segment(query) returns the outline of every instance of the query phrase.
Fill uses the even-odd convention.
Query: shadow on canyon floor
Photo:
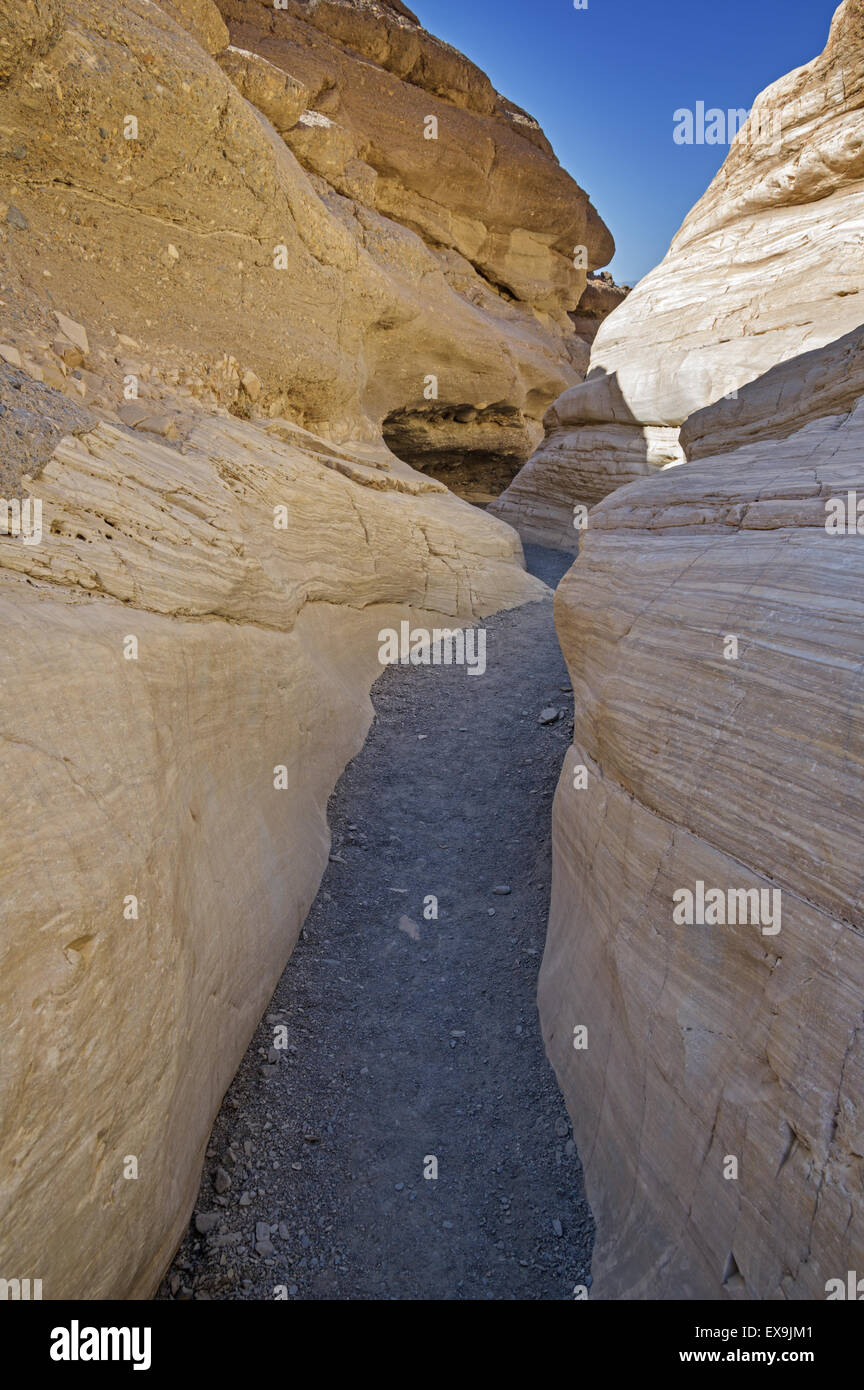
[[[568,677],[554,632],[551,598],[486,620],[488,670],[474,678],[464,668],[388,668],[374,687],[375,722],[363,750],[346,769],[330,801],[331,861],[298,944],[216,1119],[194,1219],[159,1292],[160,1298],[273,1299],[280,1285],[291,1299],[570,1299],[575,1284],[588,1282],[594,1230],[566,1112],[542,1046],[535,996],[549,905],[551,801],[572,728]],[[554,587],[573,557],[528,546],[528,567]],[[438,897],[438,920],[423,918],[427,894]],[[540,711],[551,704],[561,711],[556,723],[540,724]],[[275,1029],[286,1024],[288,1049],[273,1049]],[[423,1177],[435,1157],[438,1178]]]

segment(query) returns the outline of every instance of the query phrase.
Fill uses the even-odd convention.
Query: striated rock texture
[[[520,568],[516,535],[406,468],[393,474],[286,425],[202,419],[180,451],[107,423],[76,422],[30,485],[43,507],[43,541],[35,547],[0,538],[3,721],[0,741],[3,899],[0,1098],[0,1247],[4,1268],[43,1279],[44,1298],[146,1297],[152,1292],[188,1221],[213,1116],[269,998],[315,893],[329,851],[326,802],[339,773],[363,742],[372,714],[367,690],[379,672],[377,632],[408,617],[427,627],[459,625],[546,592]],[[275,508],[285,508],[285,528],[274,526]]]
[[[726,403],[701,413],[699,461],[617,491],[593,511],[579,557],[555,599],[559,633],[573,679],[577,726],[554,806],[555,863],[550,933],[539,985],[546,1044],[567,1096],[598,1231],[593,1294],[606,1298],[824,1299],[827,1282],[861,1267],[864,1245],[864,907],[858,849],[864,828],[864,645],[864,539],[826,532],[827,502],[860,487],[864,420],[864,333],[782,365]],[[677,924],[672,895],[700,884],[723,891],[761,889],[781,894],[779,924]],[[711,456],[712,423],[726,449],[736,415],[746,446]],[[803,428],[788,435],[796,377]],[[587,1049],[573,1046],[578,1025],[588,1028]],[[730,637],[738,638],[738,658],[727,659]]]
[[[838,338],[864,321],[864,224],[861,211],[864,186],[864,0],[848,0],[837,10],[824,54],[770,86],[757,100],[715,181],[686,219],[664,259],[602,324],[593,343],[588,383],[568,389],[546,415],[546,439],[493,509],[531,539],[576,547],[573,504],[590,505],[620,485],[682,459],[674,440],[678,429],[690,415],[762,375],[774,365]],[[596,423],[607,426],[600,448],[595,447]]]
[[[541,416],[551,400],[584,376],[584,357],[567,312],[582,296],[587,272],[573,268],[573,247],[584,244],[589,266],[605,264],[615,247],[585,194],[559,166],[534,122],[497,95],[474,64],[424,32],[403,8],[365,4],[223,4],[223,16],[211,0],[71,0],[63,5],[12,0],[0,24],[0,267],[8,295],[2,339],[29,353],[40,369],[57,328],[48,299],[91,332],[97,380],[84,387],[116,413],[122,376],[142,365],[177,375],[174,386],[242,411],[248,403],[239,379],[224,381],[226,360],[256,376],[256,413],[286,417],[332,439],[380,438],[382,422],[394,411],[472,407],[500,413],[498,432],[462,429],[461,448],[518,466],[537,441]],[[427,116],[437,120],[437,139],[427,139]],[[118,336],[135,346],[118,354]]]
[[[378,4],[217,7],[208,0],[7,0],[0,21],[0,479],[3,491],[0,543],[0,819],[3,825],[0,1026],[0,1264],[9,1277],[42,1279],[44,1298],[145,1298],[154,1288],[189,1218],[212,1117],[295,941],[328,857],[328,793],[366,734],[381,631],[409,617],[423,627],[460,626],[547,592],[524,572],[518,537],[388,451],[380,426],[391,415],[442,453],[474,438],[478,454],[512,459],[533,445],[547,401],[580,375],[569,311],[584,290],[584,274],[568,269],[567,246],[583,240],[601,265],[612,244],[583,192],[558,168],[537,125],[498,96],[475,67],[424,32],[404,6]],[[15,535],[8,500],[41,508],[39,535]],[[438,142],[424,140],[425,115],[438,115]]]

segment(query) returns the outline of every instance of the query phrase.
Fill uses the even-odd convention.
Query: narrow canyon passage
[[[487,619],[487,671],[477,677],[458,667],[388,667],[372,692],[377,716],[365,746],[343,775],[330,801],[331,861],[300,940],[216,1119],[194,1218],[158,1297],[272,1300],[281,1284],[291,1299],[566,1299],[588,1278],[593,1227],[564,1105],[543,1050],[534,996],[548,912],[551,802],[571,728],[572,695],[554,631],[551,598]],[[554,586],[572,561],[565,554],[529,547],[525,556],[533,572]],[[438,920],[424,919],[424,898],[438,897]],[[556,722],[542,725],[539,715],[550,705],[561,711]],[[279,1024],[287,1025],[287,1049],[273,1047]]]

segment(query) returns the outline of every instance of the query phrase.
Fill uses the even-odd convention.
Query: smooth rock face
[[[516,534],[405,467],[389,473],[275,421],[267,428],[238,421],[201,420],[180,451],[105,423],[62,442],[31,483],[43,506],[42,544],[0,539],[3,719],[0,794],[4,841],[0,881],[3,902],[0,1103],[0,1242],[6,1267],[43,1280],[45,1298],[146,1297],[153,1291],[189,1219],[213,1116],[297,937],[328,857],[327,799],[339,773],[361,745],[373,713],[367,690],[380,671],[378,632],[408,618],[423,626],[456,626],[547,592],[520,568]],[[274,526],[274,508],[284,508],[285,529]],[[273,785],[278,768],[285,769],[286,791]],[[125,1175],[129,1157],[137,1159],[137,1179]]]
[[[402,4],[244,7],[289,36],[264,53],[240,52],[209,1],[7,0],[0,18],[0,124],[11,147],[23,150],[0,239],[3,315],[0,408],[2,498],[41,504],[39,538],[0,535],[0,820],[3,826],[0,1027],[0,1249],[9,1275],[42,1279],[45,1298],[146,1298],[156,1286],[190,1216],[211,1121],[303,923],[329,852],[326,805],[338,775],[365,739],[383,628],[461,626],[548,592],[524,571],[518,535],[389,452],[379,427],[391,414],[438,405],[490,455],[533,445],[546,404],[579,375],[570,320],[543,307],[542,280],[577,299],[582,285],[560,248],[580,233],[600,264],[612,245],[583,193],[557,167],[535,122],[504,101],[471,63],[425,34]],[[405,145],[389,174],[367,162],[409,106],[439,112],[441,148],[460,146],[461,180],[500,157],[513,187],[495,181],[487,223],[473,228],[470,197],[433,212],[453,230],[434,247],[423,239],[428,168],[403,195],[415,227],[392,220],[402,178],[420,158]],[[316,171],[343,139],[357,144],[356,196],[303,167],[282,137],[296,133],[297,149]],[[390,192],[380,203],[362,201],[368,167]],[[518,202],[529,193],[537,225],[522,225]],[[363,134],[377,101],[382,125]],[[278,60],[297,51],[297,73]],[[507,273],[494,285],[482,266]]]
[[[637,475],[652,473],[667,460],[650,434],[643,449],[633,426],[676,430],[688,416],[761,376],[774,365],[835,340],[864,323],[864,0],[848,0],[838,9],[824,54],[765,89],[714,182],[683,224],[664,259],[601,325],[592,349],[588,382],[566,390],[546,417],[548,439],[492,510],[518,527],[524,538],[555,545],[566,534],[574,503],[591,503]],[[615,423],[616,446],[595,451],[585,418]],[[585,393],[591,397],[591,414],[586,418]]]
[[[550,932],[540,980],[540,1006],[547,1046],[568,1100],[598,1231],[592,1294],[606,1298],[824,1299],[827,1281],[860,1267],[864,1241],[864,916],[858,847],[864,828],[864,649],[864,539],[826,533],[826,502],[861,486],[864,398],[842,415],[821,416],[790,437],[761,440],[618,491],[593,511],[578,560],[558,590],[555,618],[575,689],[575,742],[562,773],[554,811],[555,862]],[[679,925],[673,918],[675,892],[707,888],[780,892],[781,924]],[[764,379],[740,393],[743,416],[773,396]],[[588,1048],[574,1049],[574,1027],[588,1028]],[[816,354],[802,362],[801,382],[812,380]],[[725,659],[733,635],[738,641],[738,659]],[[834,345],[822,352],[828,363],[840,357]]]

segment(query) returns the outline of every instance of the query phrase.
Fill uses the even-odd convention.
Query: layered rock
[[[0,1234],[4,1268],[42,1279],[44,1298],[145,1297],[153,1290],[189,1218],[212,1119],[300,930],[328,856],[326,804],[335,779],[363,741],[372,713],[368,690],[379,671],[377,632],[408,617],[422,626],[458,625],[546,592],[519,567],[515,534],[403,466],[389,471],[276,420],[267,426],[217,419],[198,423],[180,450],[105,423],[77,421],[28,485],[42,505],[42,543],[0,539],[0,608],[3,618],[3,943]],[[8,372],[7,408],[17,383]]]
[[[556,597],[557,623],[573,680],[577,727],[554,805],[555,867],[550,933],[539,985],[546,1042],[567,1096],[598,1232],[593,1293],[606,1298],[825,1298],[828,1282],[860,1266],[864,1239],[864,917],[857,849],[864,828],[862,688],[864,541],[853,532],[829,535],[825,522],[860,484],[864,420],[863,336],[778,367],[731,402],[702,413],[699,461],[613,493],[593,511],[579,557]],[[683,888],[698,895],[698,885],[728,893],[758,889],[780,914],[733,925],[689,925],[673,915]],[[727,449],[733,412],[748,444],[711,456],[711,417]],[[803,428],[788,436],[796,380]],[[587,1049],[574,1048],[576,1026],[587,1026]]]
[[[824,54],[769,87],[757,100],[716,179],[682,225],[665,258],[602,324],[592,348],[588,383],[567,390],[546,416],[547,439],[495,506],[496,513],[518,526],[524,537],[559,545],[568,534],[575,552],[577,539],[570,524],[574,504],[589,504],[624,483],[681,459],[670,440],[689,415],[733,392],[781,362],[839,338],[864,320],[864,229],[860,210],[864,179],[864,3],[848,0],[837,10]],[[587,420],[614,425],[597,450]],[[590,391],[589,415],[583,401]]]
[[[602,324],[609,315],[619,308],[631,291],[631,287],[617,285],[609,272],[604,271],[596,273],[589,273],[586,285],[576,310],[570,313],[570,317],[578,336],[589,345],[593,342]]]
[[[295,940],[327,859],[326,799],[371,721],[370,685],[380,671],[378,633],[408,617],[422,626],[460,626],[547,592],[524,572],[518,536],[392,455],[380,434],[385,418],[432,403],[470,412],[485,453],[531,446],[545,402],[577,377],[567,305],[582,292],[560,249],[581,235],[602,259],[609,241],[583,193],[558,169],[534,123],[496,95],[468,61],[431,39],[400,4],[246,7],[245,23],[274,19],[266,54],[242,49],[211,1],[10,0],[0,20],[0,279],[0,428],[3,531],[14,531],[28,500],[28,530],[0,537],[3,966],[0,1170],[0,1248],[8,1275],[42,1279],[44,1298],[148,1297],[188,1220],[212,1117]],[[440,153],[461,147],[452,209],[431,196],[428,165],[403,190],[413,227],[395,221],[401,177],[430,156],[422,122],[389,171],[380,155],[399,112],[438,112]],[[335,159],[330,184],[316,140],[338,122],[365,168]],[[489,219],[475,228],[471,170],[489,173]],[[519,171],[536,209],[524,225],[517,207]],[[360,139],[377,103],[382,122]],[[365,202],[369,168],[380,192]]]

